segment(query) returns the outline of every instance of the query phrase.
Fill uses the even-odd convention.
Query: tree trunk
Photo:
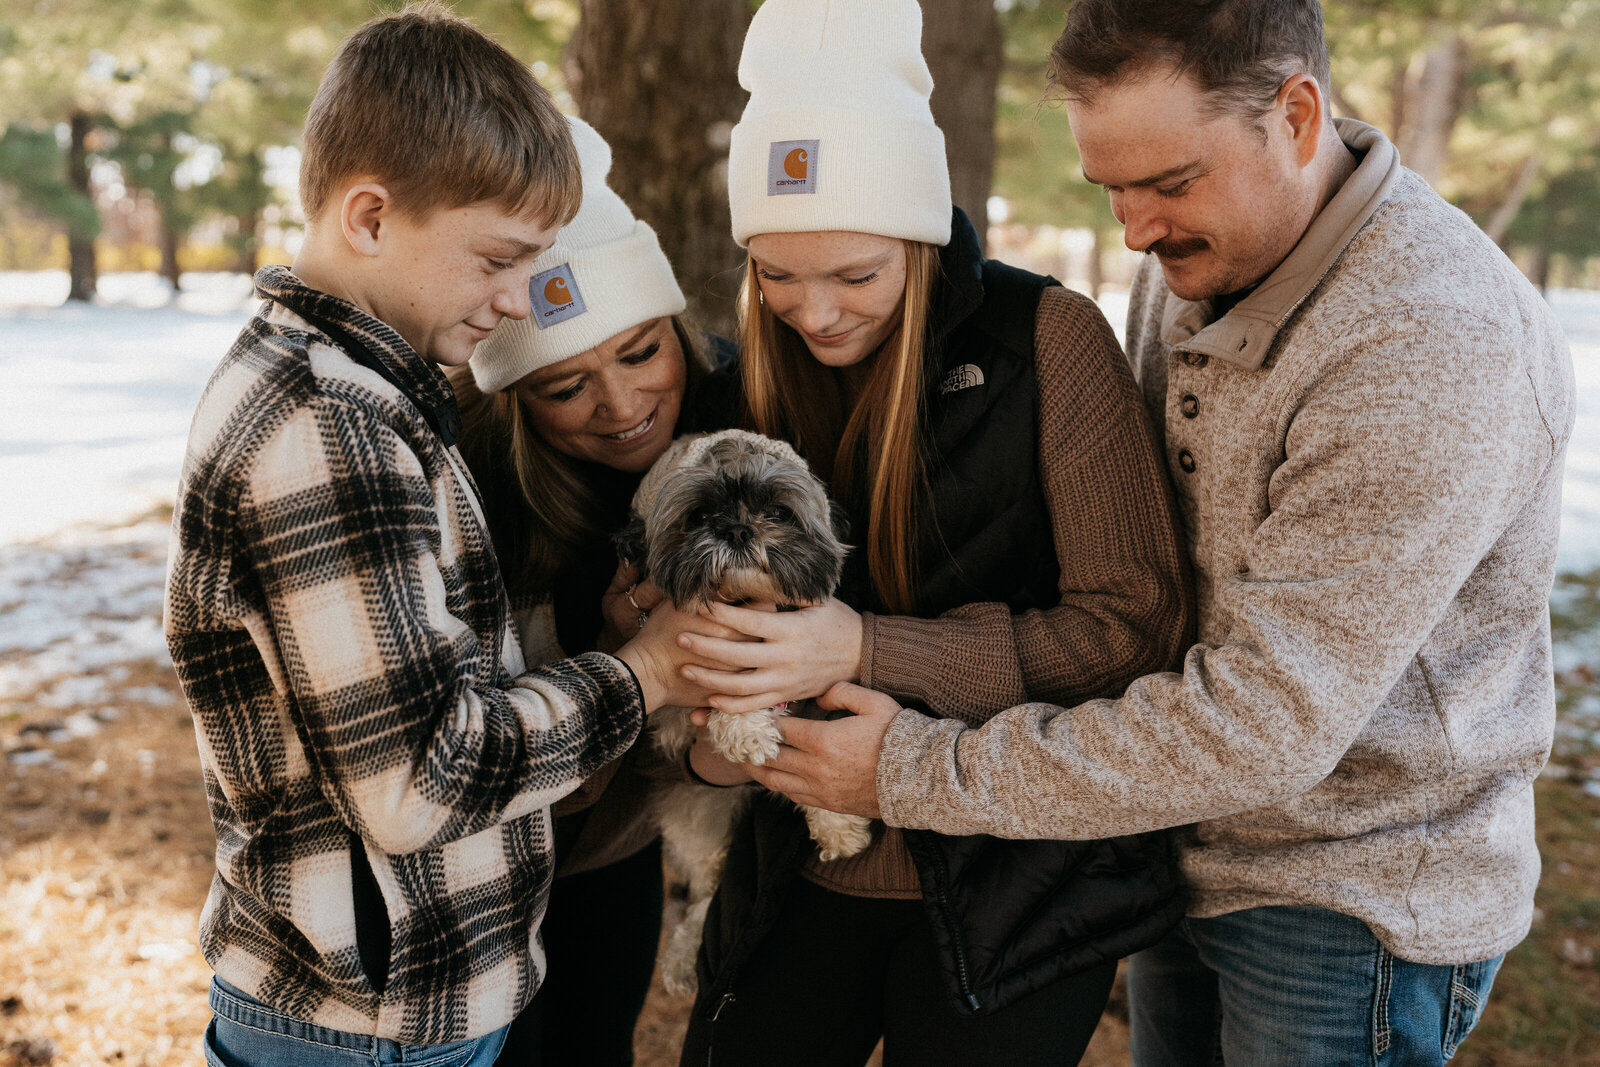
[[[172,292],[177,293],[181,287],[181,273],[178,261],[178,253],[182,235],[169,223],[164,212],[159,227],[160,275],[168,284]]]
[[[705,328],[727,335],[733,331],[733,298],[740,282],[743,254],[732,240],[727,193],[728,136],[743,107],[744,95],[737,82],[737,65],[752,8],[746,0],[655,0],[645,5],[626,0],[582,0],[580,18],[565,58],[569,83],[582,116],[606,138],[614,155],[609,185],[654,229],[686,295],[690,314]]]
[[[68,299],[87,302],[93,299],[98,284],[93,231],[69,225],[68,239],[69,261],[69,292]],[[93,127],[92,117],[85,112],[75,112],[69,117],[70,140],[67,162],[68,184],[92,203],[92,195],[88,162],[87,139]]]
[[[1549,288],[1552,256],[1547,248],[1542,245],[1534,249],[1532,260],[1529,266],[1529,278],[1541,293],[1546,293]]]
[[[258,233],[261,211],[253,208],[236,216],[238,231],[235,242],[235,257],[234,270],[252,277],[256,269],[260,244]]]
[[[239,153],[242,173],[239,179],[240,188],[254,194],[248,206],[240,208],[235,215],[237,230],[233,243],[236,256],[234,270],[252,277],[256,269],[261,244],[259,234],[264,206],[269,201],[270,191],[265,181],[265,164],[259,149]]]
[[[993,0],[922,0],[924,23],[922,47],[935,83],[931,103],[934,118],[945,136],[953,200],[972,220],[982,243],[987,241],[987,202],[994,174],[996,98],[1004,42]]]
[[[1542,160],[1542,152],[1535,150],[1525,160],[1504,199],[1485,226],[1485,232],[1497,245],[1501,245],[1506,233],[1526,199],[1539,172]]]
[[[1091,299],[1098,301],[1105,282],[1104,266],[1103,262],[1105,238],[1105,231],[1098,227],[1092,229],[1093,238],[1088,257],[1087,282]]]
[[[178,260],[178,252],[184,236],[174,222],[174,201],[176,193],[172,180],[173,175],[169,172],[159,175],[163,188],[151,190],[160,214],[159,225],[160,276],[167,281],[173,294],[181,290],[181,271]],[[156,139],[163,158],[173,160],[173,134],[165,129]]]
[[[1363,115],[1342,93],[1337,84],[1330,86],[1330,98],[1328,102],[1335,113],[1339,116],[1362,122],[1368,121]]]
[[[1453,34],[1445,42],[1420,55],[1413,63],[1406,94],[1406,120],[1399,145],[1402,162],[1432,185],[1436,185],[1448,158],[1450,137],[1464,106],[1465,81],[1468,59],[1466,42],[1460,34]]]
[[[1408,87],[1407,69],[1397,65],[1391,83],[1390,114],[1389,118],[1390,128],[1388,132],[1393,144],[1398,148],[1405,143],[1407,119]]]

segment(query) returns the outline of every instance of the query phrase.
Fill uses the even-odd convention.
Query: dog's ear
[[[646,568],[647,550],[647,542],[645,521],[638,513],[630,511],[629,521],[611,538],[620,559],[637,567],[642,571]]]
[[[836,538],[842,543],[848,543],[850,528],[849,518],[843,507],[837,502],[830,499],[828,503],[830,525]]]

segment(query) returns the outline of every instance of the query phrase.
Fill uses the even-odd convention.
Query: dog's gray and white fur
[[[847,549],[841,541],[839,512],[830,504],[824,486],[788,444],[752,433],[732,430],[676,440],[642,479],[628,526],[616,537],[620,555],[636,564],[676,606],[686,609],[708,602],[770,601],[782,607],[820,602],[834,593]],[[732,833],[751,796],[750,788],[720,788],[687,782],[669,784],[656,794],[656,809],[667,860],[689,882],[686,915],[673,932],[662,961],[667,989],[687,993],[695,987],[694,968],[706,911],[720,876]],[[745,714],[711,713],[707,732],[716,750],[730,760],[760,765],[777,753],[781,737],[776,721],[787,709],[773,708]],[[824,860],[860,853],[870,841],[869,820],[801,805]],[[683,759],[695,737],[687,708],[666,708],[651,716],[656,746],[674,759]]]

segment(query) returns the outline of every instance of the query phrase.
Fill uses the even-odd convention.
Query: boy
[[[440,365],[461,365],[501,318],[527,316],[531,263],[578,208],[581,179],[567,124],[523,63],[442,6],[427,2],[365,24],[340,47],[309,110],[301,182],[309,229],[292,271],[268,266],[255,279],[265,303],[214,374],[194,419],[174,519],[166,618],[169,647],[193,712],[217,840],[217,871],[201,920],[201,948],[215,972],[205,1050],[210,1064],[345,1062],[352,1049],[383,1062],[428,1060],[446,1042],[460,1064],[489,1063],[542,978],[543,956],[536,934],[551,880],[550,804],[628,748],[675,675],[674,630],[663,611],[616,658],[594,653],[527,671],[509,623],[509,608],[472,484],[452,446],[460,423]],[[694,693],[674,692],[671,703],[700,703]]]

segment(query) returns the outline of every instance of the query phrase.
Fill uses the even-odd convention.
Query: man
[[[1159,423],[1188,533],[1201,607],[1200,638],[1178,673],[1143,677],[1120,698],[1067,709],[1036,704],[1012,708],[976,731],[953,719],[932,720],[855,686],[836,687],[823,702],[859,713],[835,722],[785,721],[789,749],[755,776],[798,800],[946,833],[1091,839],[1193,822],[1183,861],[1194,892],[1185,924],[1130,965],[1134,1059],[1141,1064],[1244,1064],[1434,1063],[1448,1059],[1477,1018],[1502,955],[1528,932],[1537,873],[1532,783],[1549,754],[1554,712],[1547,605],[1554,569],[1562,465],[1574,411],[1571,363],[1559,328],[1531,285],[1475,226],[1409,171],[1377,129],[1328,116],[1327,54],[1316,0],[1078,0],[1051,57],[1087,177],[1106,189],[1131,249],[1151,253],[1133,283],[1127,339],[1130,358]]]

